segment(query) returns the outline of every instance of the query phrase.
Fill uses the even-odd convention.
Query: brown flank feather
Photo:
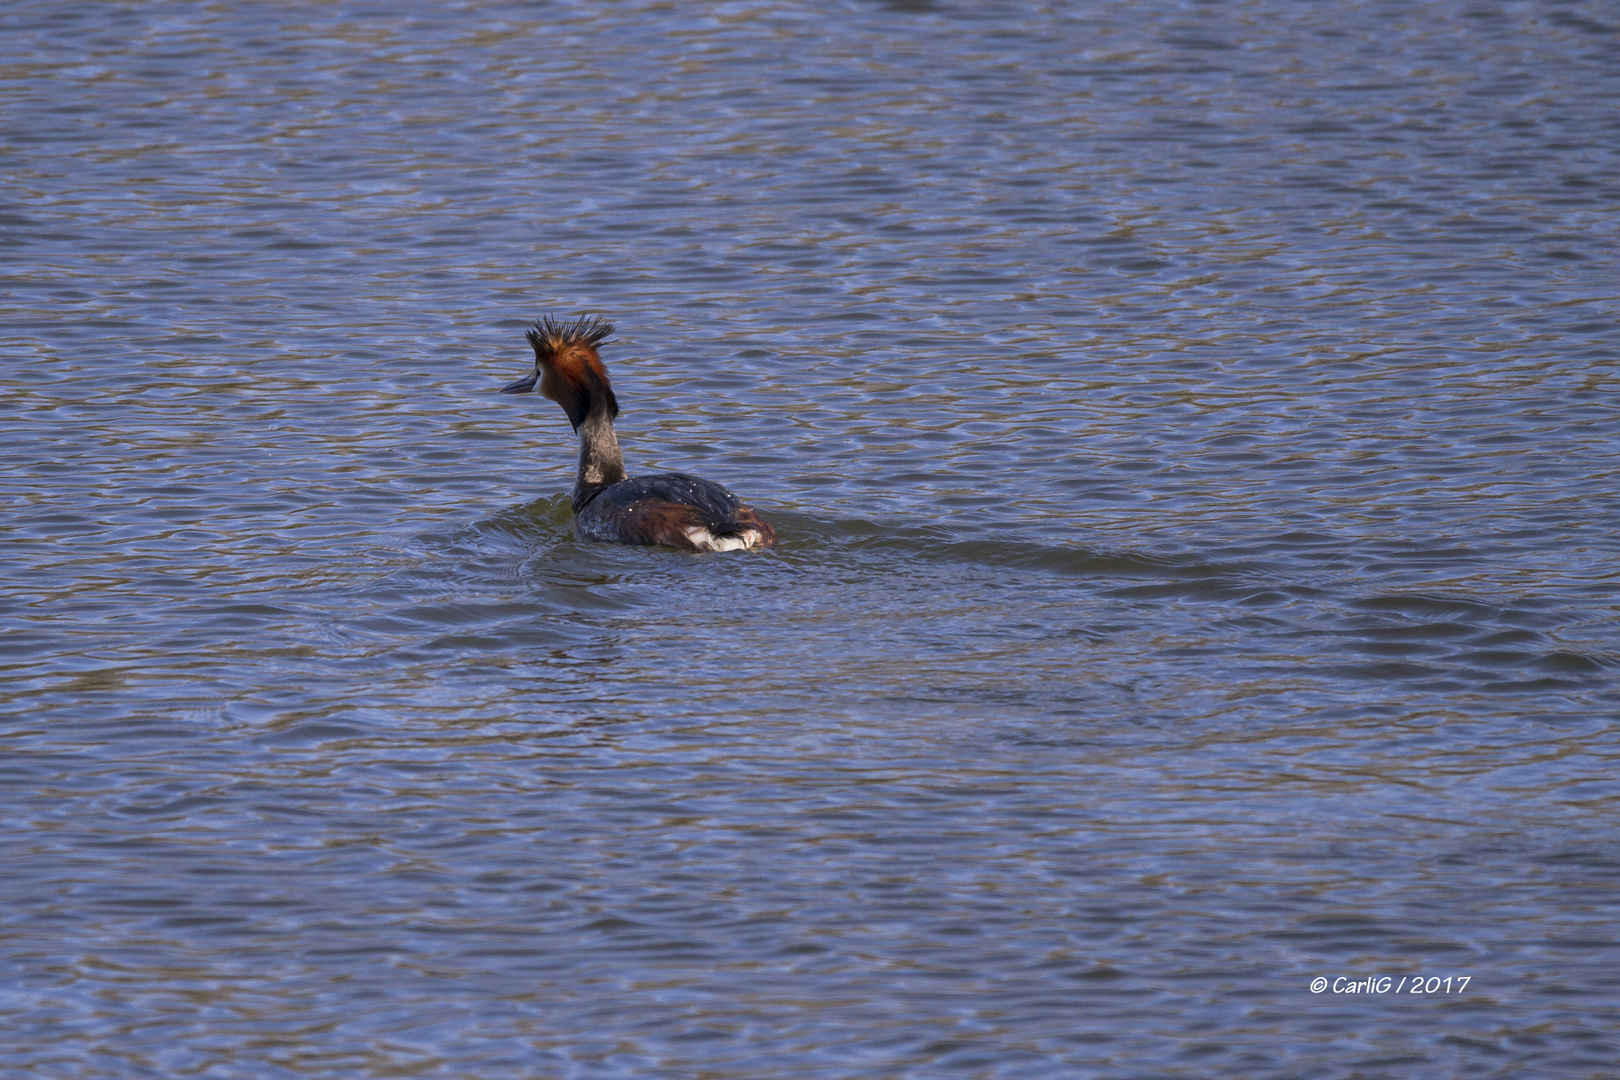
[[[761,541],[757,546],[761,548],[768,548],[775,545],[777,537],[773,527],[751,507],[740,506],[735,513],[735,519],[740,526],[749,527],[758,530],[761,535]],[[736,531],[743,532],[743,528]]]
[[[751,528],[760,532],[760,541],[752,546],[767,549],[776,543],[775,530],[750,507],[738,507],[734,519],[741,528],[716,528],[696,506],[660,499],[652,499],[631,504],[616,523],[624,542],[648,545],[660,545],[692,551],[709,550],[698,546],[689,534],[689,530],[700,529],[718,539],[740,534]]]
[[[621,520],[622,534],[637,544],[652,544],[696,551],[696,546],[688,535],[686,530],[705,527],[703,516],[696,507],[663,500],[649,500],[631,505]]]

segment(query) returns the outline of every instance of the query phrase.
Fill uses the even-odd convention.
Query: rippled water
[[[599,4],[22,3],[0,13],[3,575],[4,1077],[1608,1077],[1620,1055],[1616,848],[1620,547],[1616,226],[1620,189],[1620,17],[1608,3]],[[494,394],[526,367],[525,324],[584,311],[605,313],[631,471],[682,468],[723,480],[772,518],[784,540],[776,554],[703,557],[574,543],[568,425],[549,403]]]

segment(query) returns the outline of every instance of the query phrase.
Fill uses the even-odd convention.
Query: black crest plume
[[[573,346],[585,345],[594,349],[612,335],[616,327],[597,316],[582,315],[572,320],[555,320],[548,316],[541,319],[525,335],[539,357],[548,359],[558,351]]]

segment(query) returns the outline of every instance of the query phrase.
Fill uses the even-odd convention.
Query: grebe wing
[[[653,500],[686,505],[699,510],[704,516],[704,524],[731,521],[741,501],[721,484],[684,473],[664,473],[630,478],[605,488],[594,502],[607,498],[610,505],[627,506],[642,500]]]

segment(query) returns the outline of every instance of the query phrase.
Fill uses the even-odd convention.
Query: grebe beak
[[[539,378],[539,372],[535,371],[523,378],[509,384],[501,389],[500,393],[527,393],[533,391]]]

